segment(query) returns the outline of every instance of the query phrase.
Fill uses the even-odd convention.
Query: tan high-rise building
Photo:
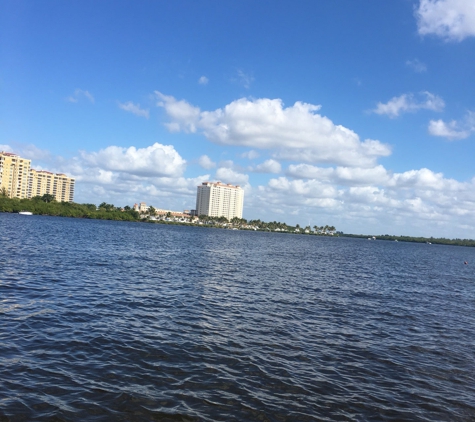
[[[58,174],[43,170],[39,171],[32,169],[31,168],[28,186],[28,198],[32,198],[36,196],[42,196],[45,194],[49,194],[54,196],[56,201],[61,202],[73,202],[74,196],[74,191],[75,179],[60,173]]]
[[[0,151],[0,189],[5,188],[9,197],[27,198],[28,180],[31,160],[23,158],[15,154],[6,152]]]
[[[197,188],[196,213],[199,215],[204,215],[216,217],[224,216],[229,220],[235,217],[242,218],[243,208],[243,204],[244,190],[239,186],[234,186],[230,184],[224,184],[220,182],[213,183],[209,182],[205,182]]]
[[[30,168],[31,160],[20,157],[16,154],[0,151],[0,189],[6,188],[9,197],[26,198],[32,198],[36,196],[41,196],[45,194],[52,194],[58,202],[72,202],[74,197],[74,191],[75,179],[62,174],[56,174],[46,171],[37,171]]]

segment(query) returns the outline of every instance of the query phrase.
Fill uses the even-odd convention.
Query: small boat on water
[[[21,211],[17,214],[24,215],[33,215],[33,213],[28,211]]]

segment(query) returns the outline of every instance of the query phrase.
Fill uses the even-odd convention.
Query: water
[[[475,419],[475,248],[238,231],[162,225],[0,214],[0,420],[189,421],[350,421],[470,421]]]

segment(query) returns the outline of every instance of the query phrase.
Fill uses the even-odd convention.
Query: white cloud
[[[156,207],[177,210],[189,209],[194,208],[196,199],[196,187],[204,181],[210,180],[210,174],[201,175],[193,178],[187,178],[183,176],[186,164],[184,160],[172,146],[163,145],[157,143],[144,148],[110,146],[96,152],[82,152],[77,156],[68,160],[58,159],[55,168],[49,167],[48,170],[63,172],[76,178],[76,188],[75,201],[95,203],[104,201],[121,205],[131,205],[135,202],[144,201]]]
[[[78,102],[81,97],[85,98],[91,102],[91,103],[95,103],[95,100],[93,96],[89,91],[80,89],[76,89],[73,95],[68,97],[67,96],[67,101],[74,103]]]
[[[229,183],[235,185],[240,185],[241,187],[245,187],[249,185],[249,176],[246,174],[240,173],[230,168],[226,167],[219,167],[216,172],[216,179],[225,183]]]
[[[135,175],[144,176],[179,176],[185,171],[186,162],[178,153],[173,146],[156,143],[151,146],[144,148],[110,146],[97,152],[82,152],[81,157],[88,165],[106,170],[122,172]]]
[[[123,110],[131,113],[137,116],[142,117],[149,118],[149,110],[140,108],[140,104],[134,104],[133,102],[129,101],[130,102],[122,103],[118,102],[118,104],[119,108]]]
[[[209,81],[209,79],[205,76],[201,76],[198,81],[199,84],[202,85],[207,85]]]
[[[361,141],[355,132],[340,125],[336,125],[328,118],[317,113],[321,106],[298,102],[286,109],[280,99],[265,99],[249,100],[244,98],[234,101],[223,108],[212,111],[202,111],[183,100],[178,101],[173,97],[155,92],[161,100],[158,105],[162,106],[172,121],[166,125],[172,131],[195,132],[199,129],[212,142],[222,145],[232,145],[274,150],[274,158],[296,160],[308,162],[334,163],[348,166],[371,167],[379,157],[390,155],[391,151],[390,147],[376,140]]]
[[[470,135],[470,132],[466,130],[457,130],[458,124],[455,120],[448,123],[444,122],[444,121],[440,119],[438,120],[430,120],[428,130],[431,135],[435,136],[444,137],[450,140],[465,139]]]
[[[371,168],[355,168],[349,167],[323,168],[305,164],[299,164],[297,165],[290,165],[287,171],[287,175],[291,177],[309,179],[316,179],[323,182],[341,185],[358,186],[368,184],[383,184],[389,180],[390,176],[387,170],[381,165]]]
[[[425,168],[392,174],[381,166],[370,169],[338,168],[321,168],[305,165],[289,168],[288,174],[294,177],[298,175],[316,176],[308,180],[297,179],[293,180],[283,177],[272,179],[267,184],[254,189],[255,195],[248,200],[249,207],[254,208],[260,213],[269,208],[282,210],[284,214],[295,222],[314,224],[332,224],[342,230],[357,233],[360,227],[362,233],[383,233],[455,237],[475,237],[475,178],[468,182],[460,182]]]
[[[406,61],[406,66],[407,66],[413,69],[415,72],[419,73],[423,73],[427,71],[427,67],[426,64],[425,64],[416,58],[415,59]]]
[[[221,167],[233,169],[236,167],[233,161],[231,160],[221,160],[219,163],[219,167]]]
[[[205,169],[210,169],[216,167],[216,163],[211,160],[207,155],[202,155],[198,160],[199,165]]]
[[[468,111],[464,119],[460,122],[453,120],[447,123],[442,120],[431,120],[429,123],[428,130],[431,135],[435,136],[444,137],[450,140],[457,140],[464,139],[470,136],[475,130],[475,112]]]
[[[401,173],[397,173],[392,176],[385,185],[393,188],[404,189],[411,188],[420,190],[443,191],[451,192],[453,193],[458,190],[461,184],[453,179],[445,179],[443,173],[437,173],[425,168],[418,170],[412,170]]]
[[[377,186],[394,189],[405,189],[409,188],[441,191],[439,190],[456,191],[459,183],[453,179],[446,179],[442,173],[435,173],[428,169],[412,170],[401,173],[391,173],[381,165],[371,168],[330,167],[328,168],[321,168],[305,164],[290,165],[286,174],[291,177],[317,180],[322,183],[326,183],[334,185],[357,187],[358,186]]]
[[[200,116],[200,109],[191,105],[184,100],[177,101],[174,97],[165,95],[155,90],[155,94],[160,101],[157,104],[157,106],[164,107],[168,115],[173,120],[165,126],[172,132],[184,131],[190,133],[196,132],[198,120]]]
[[[280,173],[282,169],[281,164],[277,161],[272,159],[268,159],[254,168],[253,171],[257,172],[266,173]]]
[[[276,191],[285,192],[285,194],[293,197],[296,196],[306,196],[306,199],[313,198],[328,198],[333,199],[338,196],[338,190],[334,187],[316,180],[310,180],[306,181],[300,180],[290,180],[284,177],[278,177],[280,178],[270,180],[267,186]]]
[[[472,0],[421,0],[416,13],[419,34],[424,35],[432,34],[451,41],[461,41],[466,38],[471,36],[475,36],[475,2]]]
[[[404,94],[398,97],[394,97],[385,104],[378,102],[377,107],[371,111],[382,116],[384,114],[392,118],[398,117],[401,113],[414,112],[423,109],[439,112],[443,110],[445,106],[445,104],[442,98],[429,92],[423,92],[418,95],[423,98],[418,100],[413,93]]]
[[[260,155],[257,151],[253,150],[249,150],[241,154],[241,157],[246,158],[252,160],[253,160],[259,157]]]

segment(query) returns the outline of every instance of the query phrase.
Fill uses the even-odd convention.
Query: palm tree
[[[0,196],[5,197],[9,197],[9,192],[7,188],[6,187],[2,187],[0,190]]]
[[[44,194],[41,198],[41,200],[47,203],[54,201],[55,201],[55,197],[53,195],[49,194]]]

